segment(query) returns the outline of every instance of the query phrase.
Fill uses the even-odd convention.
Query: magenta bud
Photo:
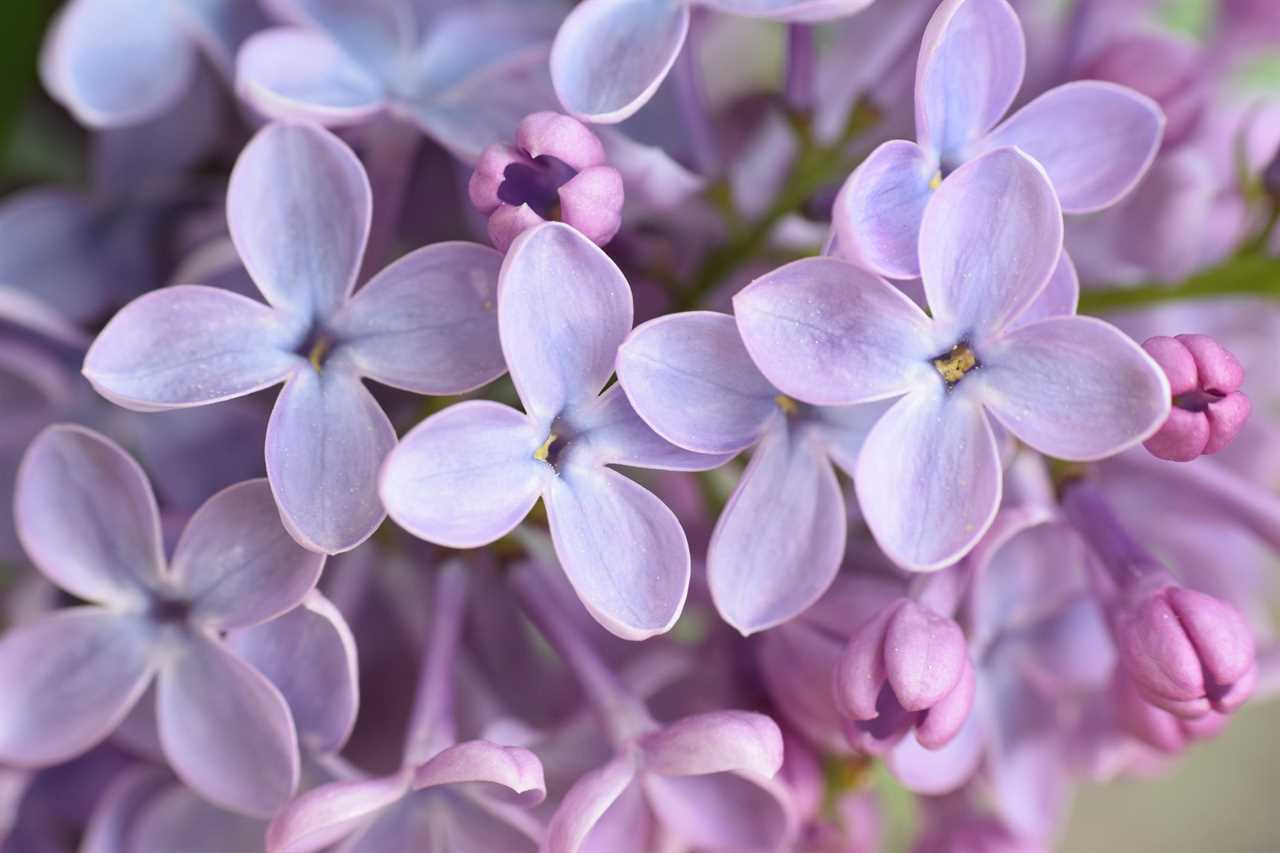
[[[1244,371],[1233,355],[1209,336],[1184,334],[1176,337],[1157,336],[1144,341],[1143,348],[1159,365],[1169,379],[1174,405],[1165,424],[1144,445],[1155,457],[1171,461],[1190,461],[1202,455],[1216,453],[1229,445],[1245,424],[1251,412],[1251,401],[1239,389],[1243,381]]]
[[[598,245],[604,246],[619,231],[624,195],[621,173],[605,164],[605,151],[598,137],[580,121],[554,112],[536,112],[523,119],[517,131],[516,145],[493,144],[483,152],[470,179],[468,193],[473,206],[488,217],[489,240],[504,252],[523,231],[547,220],[562,221],[580,231]]]
[[[922,746],[940,748],[958,732],[973,705],[974,677],[963,632],[955,622],[909,599],[898,599],[854,632],[835,670],[834,693],[837,709],[848,718],[845,732],[852,746],[870,754],[882,754],[915,727]]]
[[[1150,703],[1182,718],[1197,718],[1211,711],[1223,714],[1233,712],[1250,696],[1256,677],[1254,638],[1238,609],[1203,593],[1165,583],[1153,593],[1141,597],[1123,595],[1112,614],[1121,663],[1139,693]]]
[[[1215,737],[1226,725],[1229,716],[1211,710],[1192,720],[1180,717],[1150,703],[1123,670],[1118,668],[1112,683],[1112,696],[1118,719],[1126,731],[1149,746],[1164,753],[1178,753],[1193,743]]]

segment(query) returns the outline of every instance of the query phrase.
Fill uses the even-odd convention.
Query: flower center
[[[932,359],[932,364],[950,388],[961,380],[966,374],[980,366],[975,353],[966,342],[959,342],[946,353]]]
[[[938,170],[930,180],[928,186],[930,190],[937,190],[942,183],[943,177],[941,170]]]
[[[774,400],[779,409],[786,415],[794,415],[798,411],[798,407],[795,401],[783,394],[779,394],[775,396]]]
[[[577,175],[576,170],[561,160],[549,155],[541,155],[526,163],[510,163],[503,172],[504,179],[496,192],[500,200],[513,206],[527,205],[544,219],[556,219],[559,211],[559,188]]]
[[[167,625],[183,623],[187,621],[190,611],[190,604],[185,601],[170,599],[155,599],[149,607],[149,615],[155,622]]]
[[[313,328],[297,347],[295,352],[305,357],[317,371],[321,371],[325,363],[337,344],[338,340],[318,326]]]

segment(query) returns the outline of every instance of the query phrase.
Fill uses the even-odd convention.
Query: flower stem
[[[801,23],[793,23],[788,26],[787,37],[787,58],[785,82],[785,94],[788,106],[796,115],[807,116],[813,111],[815,95],[816,58],[815,54],[814,33],[812,26]]]
[[[1205,270],[1176,285],[1156,283],[1135,286],[1083,291],[1080,296],[1079,314],[1102,314],[1114,311],[1141,308],[1171,302],[1224,297],[1259,297],[1280,299],[1280,258],[1260,254],[1246,253],[1234,257],[1214,267]]]
[[[419,765],[455,741],[452,708],[453,692],[452,681],[467,597],[467,570],[460,563],[454,562],[443,566],[437,579],[433,605],[433,618],[421,668],[404,751],[404,767]]]

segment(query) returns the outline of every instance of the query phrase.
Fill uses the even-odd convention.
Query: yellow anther
[[[940,171],[937,171],[929,182],[928,186],[930,190],[935,190],[939,188],[942,182],[942,175]]]
[[[331,341],[324,336],[320,336],[316,340],[308,356],[310,362],[317,371],[321,370],[324,360],[332,346]]]
[[[541,461],[545,461],[549,458],[550,448],[557,439],[557,434],[551,433],[544,443],[534,452],[534,459]]]
[[[954,384],[977,365],[977,359],[971,348],[966,343],[959,343],[944,355],[934,359],[932,363],[948,384]]]
[[[777,394],[774,399],[777,405],[785,414],[792,415],[796,413],[797,409],[797,405],[794,400],[782,394]]]

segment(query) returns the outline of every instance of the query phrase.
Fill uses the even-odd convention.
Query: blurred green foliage
[[[43,31],[57,4],[54,0],[9,0],[0,11],[0,175],[10,175],[14,135],[20,123],[20,117],[37,84],[37,58]]]

